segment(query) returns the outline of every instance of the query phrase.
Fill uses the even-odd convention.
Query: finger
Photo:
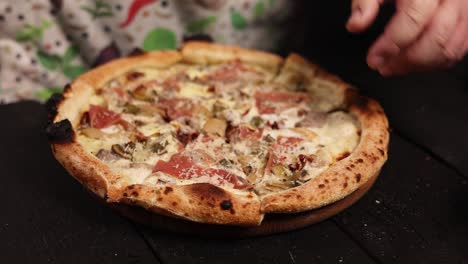
[[[383,34],[378,39],[370,49],[368,56],[368,63],[371,68],[377,68],[385,62],[385,58],[396,56],[400,51],[409,45],[418,38],[430,21],[437,9],[439,2],[438,0],[409,0],[398,2],[397,12],[388,25]]]
[[[409,47],[406,53],[409,60],[418,65],[424,65],[441,66],[452,62],[452,61],[457,59],[457,53],[450,51],[447,54],[447,47],[451,38],[456,32],[460,13],[458,1],[466,1],[464,0],[452,0],[448,1],[446,0],[441,5],[428,28],[423,34],[419,40]]]
[[[419,40],[396,56],[389,58],[386,64],[379,67],[378,70],[383,76],[405,74],[412,71],[422,71],[437,67],[450,66],[454,61],[458,59],[459,50],[463,50],[463,43],[465,40],[464,26],[459,25],[465,22],[460,20],[459,11],[457,11],[458,3],[451,1],[445,1],[442,5],[429,26]],[[448,45],[455,45],[449,49],[455,48],[457,52],[448,50]],[[459,29],[464,32],[459,33]],[[462,33],[462,36],[456,35]]]
[[[384,0],[353,0],[352,5],[352,12],[346,26],[349,31],[354,33],[361,32],[367,29],[372,23],[376,19],[379,9],[379,7]]]
[[[453,34],[447,42],[443,50],[446,57],[456,61],[461,60],[464,56],[467,50],[467,46],[466,42],[468,41],[468,18],[460,16],[456,27]]]

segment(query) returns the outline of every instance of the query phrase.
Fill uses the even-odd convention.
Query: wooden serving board
[[[124,216],[129,218],[135,222],[160,230],[190,235],[214,237],[247,237],[260,236],[280,233],[299,229],[325,220],[335,215],[349,207],[362,197],[372,186],[378,177],[378,173],[367,182],[351,194],[341,200],[321,208],[301,213],[291,214],[267,214],[260,226],[248,227],[229,226],[202,224],[152,213],[142,208],[128,205],[113,203],[105,203],[105,204]]]

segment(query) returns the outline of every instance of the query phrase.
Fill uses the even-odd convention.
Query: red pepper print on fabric
[[[153,3],[155,3],[159,0],[134,0],[130,6],[130,8],[129,8],[126,20],[121,24],[120,23],[120,28],[124,28],[128,26],[133,20],[140,9],[147,5]]]

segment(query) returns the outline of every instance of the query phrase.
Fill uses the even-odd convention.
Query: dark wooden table
[[[289,233],[258,238],[240,239],[215,239],[186,236],[152,230],[133,223],[115,214],[109,209],[97,203],[53,158],[42,130],[46,115],[41,104],[29,102],[0,106],[0,193],[2,200],[0,215],[0,258],[6,263],[252,263],[468,263],[468,67],[466,61],[451,71],[413,75],[407,77],[384,79],[367,69],[364,62],[366,48],[381,28],[377,27],[361,37],[345,34],[342,24],[347,14],[343,13],[341,19],[329,21],[327,29],[313,29],[305,43],[314,47],[303,52],[357,86],[364,92],[380,100],[388,114],[392,129],[389,159],[373,189],[356,204],[342,213],[322,223]],[[323,13],[332,12],[334,6],[324,6]]]

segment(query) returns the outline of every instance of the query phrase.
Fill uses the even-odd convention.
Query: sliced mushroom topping
[[[259,116],[255,116],[251,118],[250,124],[256,128],[258,128],[262,126],[264,122],[262,118]]]
[[[224,167],[228,168],[232,167],[232,166],[234,163],[234,161],[229,159],[225,159],[225,158],[221,160],[220,159],[219,164],[222,165]]]
[[[127,102],[124,106],[123,112],[125,113],[129,113],[130,114],[135,115],[139,113],[140,113],[141,109],[138,107],[132,104],[128,103]]]
[[[226,109],[226,108],[220,101],[216,101],[213,105],[213,112],[215,115],[222,112],[222,111]]]
[[[289,180],[290,176],[291,176],[291,172],[282,164],[277,164],[271,168],[271,170],[274,175],[282,180]]]
[[[155,154],[161,155],[167,153],[166,146],[167,148],[168,142],[166,141],[162,142],[157,142],[152,144],[151,147],[152,152],[157,153]]]
[[[226,132],[227,124],[226,120],[223,119],[211,118],[205,124],[203,128],[204,131],[210,134],[218,135],[219,136],[224,137]]]
[[[100,159],[101,160],[109,162],[109,161],[113,161],[118,159],[118,156],[111,151],[103,149],[101,149],[96,153],[96,157]]]
[[[159,116],[164,117],[165,117],[166,113],[164,110],[156,106],[149,104],[140,104],[142,105],[138,105],[138,106],[141,111],[141,113],[147,116],[161,115]]]
[[[155,97],[154,91],[150,89],[146,86],[143,84],[142,84],[138,86],[130,93],[133,98],[138,100],[145,101],[150,101],[150,102],[154,100],[154,95]]]
[[[111,148],[112,152],[116,154],[125,159],[132,159],[132,157],[131,153],[127,152],[125,148],[122,145],[118,144],[113,144]]]

